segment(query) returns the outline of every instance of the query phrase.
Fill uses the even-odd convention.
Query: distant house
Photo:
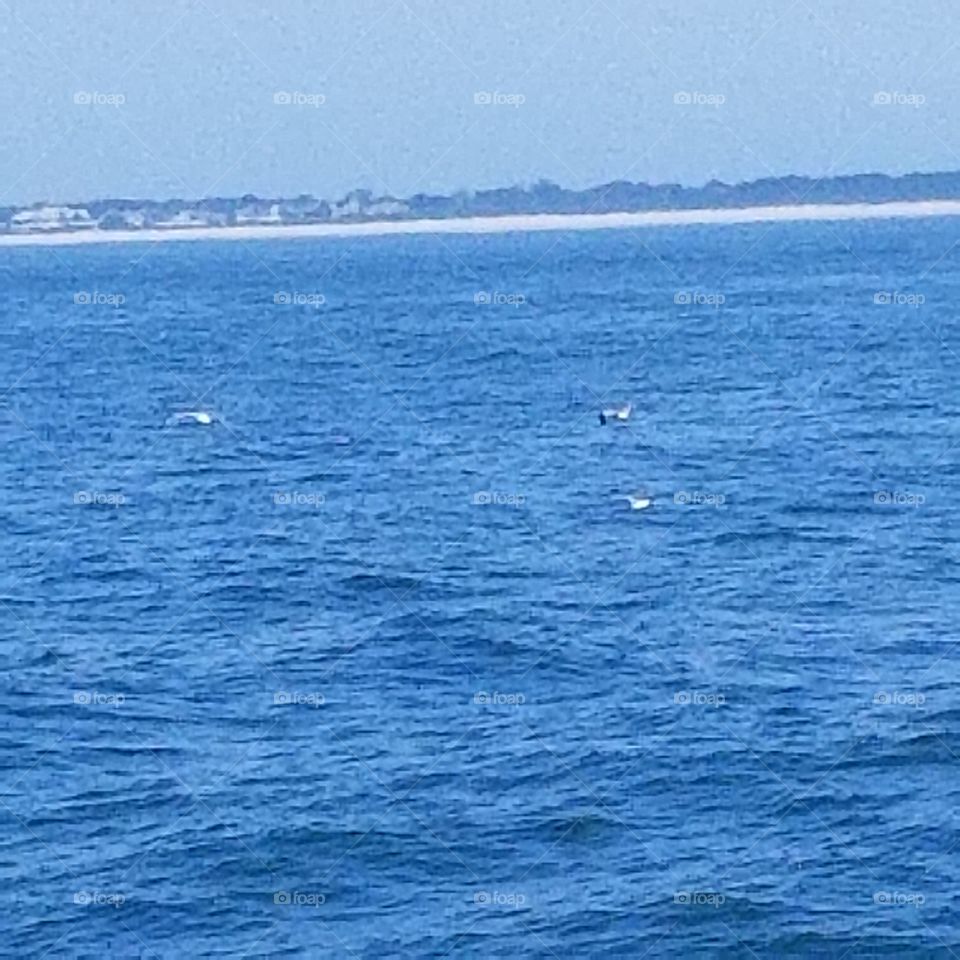
[[[329,218],[329,204],[309,194],[302,194],[296,198],[283,200],[280,203],[279,213],[283,221],[287,223],[296,223],[313,222]]]
[[[371,193],[366,190],[356,190],[351,192],[341,201],[332,205],[330,212],[330,218],[335,220],[348,219],[379,219],[403,216],[409,213],[410,209],[406,203],[389,196],[374,199]]]
[[[152,225],[159,229],[180,229],[194,227],[205,227],[211,225],[209,217],[203,212],[186,208],[163,220],[159,220]]]
[[[20,211],[12,216],[10,223],[12,232],[42,232],[87,229],[95,228],[97,224],[85,208],[61,206],[44,205]]]
[[[401,217],[407,215],[410,210],[409,206],[404,202],[390,198],[382,198],[366,208],[366,215],[375,218],[380,218]]]
[[[236,213],[236,225],[273,224],[279,224],[283,222],[280,210],[280,204],[257,201],[239,208]]]
[[[368,190],[356,190],[349,192],[342,201],[331,205],[331,219],[335,220],[359,218],[372,201],[372,196]]]
[[[98,222],[100,229],[113,230],[132,230],[143,229],[147,222],[145,213],[140,210],[112,210],[103,213]]]

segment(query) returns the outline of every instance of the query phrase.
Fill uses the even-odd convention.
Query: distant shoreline
[[[73,246],[97,244],[175,242],[207,240],[227,240],[231,241],[428,234],[487,234],[517,232],[576,231],[682,226],[732,225],[745,223],[926,218],[960,216],[960,200],[894,201],[895,202],[774,205],[737,208],[703,208],[596,214],[542,214],[399,220],[293,225],[256,225],[229,227],[194,227],[122,231],[93,229],[83,231],[0,235],[0,247],[45,246]]]

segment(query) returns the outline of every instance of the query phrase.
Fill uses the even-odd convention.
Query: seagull
[[[619,499],[624,499],[630,503],[631,509],[636,510],[643,510],[649,508],[653,503],[653,498],[644,494],[638,493],[625,496]]]
[[[623,422],[628,420],[632,411],[632,403],[628,403],[615,407],[605,408],[599,413],[600,424],[605,425],[609,419],[614,419]]]
[[[211,425],[218,420],[216,414],[206,411],[184,411],[178,412],[171,418],[169,422],[174,423],[195,423],[201,425]]]

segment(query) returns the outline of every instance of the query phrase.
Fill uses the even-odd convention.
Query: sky
[[[358,187],[399,196],[530,183],[544,177],[575,189],[616,179],[698,185],[715,178],[729,182],[796,173],[815,176],[872,171],[894,173],[960,169],[960,32],[949,0],[735,0],[482,0],[163,0],[0,0],[0,203],[84,201],[102,197],[294,196],[304,192],[333,200]]]

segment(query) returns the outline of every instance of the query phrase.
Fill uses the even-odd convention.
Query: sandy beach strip
[[[309,238],[436,234],[478,234],[550,231],[576,231],[811,221],[832,221],[944,217],[960,215],[960,200],[929,200],[880,203],[806,204],[736,208],[709,208],[629,213],[512,215],[465,218],[382,221],[337,224],[329,223],[298,225],[254,225],[235,227],[194,227],[175,229],[123,231],[90,230],[77,232],[0,235],[0,246],[65,246],[116,243],[144,243],[210,240],[242,241]]]

